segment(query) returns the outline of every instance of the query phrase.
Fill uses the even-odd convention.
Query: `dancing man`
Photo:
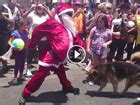
[[[22,105],[24,105],[27,100],[28,97],[32,95],[31,94],[38,90],[42,84],[46,76],[50,75],[50,70],[54,72],[58,77],[62,86],[62,90],[66,93],[80,94],[79,93],[79,89],[72,86],[70,81],[67,79],[64,67],[64,65],[63,65],[66,61],[68,49],[74,45],[72,44],[76,44],[81,46],[85,48],[85,45],[82,40],[78,37],[77,33],[73,20],[72,16],[73,14],[73,8],[68,4],[64,3],[56,6],[56,9],[55,14],[52,14],[47,10],[50,17],[49,19],[48,19],[43,23],[39,25],[33,30],[32,37],[28,45],[31,48],[35,48],[38,44],[41,51],[39,53],[39,69],[36,73],[31,79],[28,83],[23,90],[23,91],[19,100],[19,104]],[[41,44],[39,44],[40,40],[45,37],[47,39]]]

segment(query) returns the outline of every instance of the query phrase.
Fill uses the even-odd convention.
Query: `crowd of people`
[[[20,4],[17,3],[10,0],[5,4],[1,4],[0,7],[0,56],[4,55],[8,50],[12,50],[12,56],[15,60],[14,76],[11,82],[13,85],[18,83],[17,79],[26,80],[24,76],[24,67],[27,60],[27,65],[26,76],[32,76],[32,72],[30,70],[32,66],[32,62],[35,61],[39,63],[39,69],[35,75],[31,79],[24,89],[22,93],[22,98],[20,99],[20,103],[24,103],[25,99],[29,96],[34,92],[38,90],[45,78],[45,77],[49,75],[50,70],[55,72],[59,78],[60,82],[62,85],[64,91],[67,92],[77,93],[79,90],[73,87],[70,82],[67,78],[65,73],[64,66],[66,59],[68,49],[74,44],[80,45],[85,49],[87,53],[92,55],[91,62],[94,65],[101,63],[116,61],[126,61],[131,59],[131,55],[135,52],[140,51],[140,10],[138,5],[133,5],[128,1],[122,4],[115,7],[109,2],[95,3],[91,6],[87,4],[80,3],[80,2],[65,3],[57,2],[59,3],[45,2],[32,2],[28,8],[21,8]],[[12,41],[17,38],[21,38],[25,43],[24,50],[18,51],[11,45]],[[3,71],[8,72],[7,59],[1,59],[3,66]],[[128,53],[125,59],[124,57],[124,53]]]

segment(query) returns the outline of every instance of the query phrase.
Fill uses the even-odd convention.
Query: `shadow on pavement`
[[[140,105],[140,101],[136,101],[138,102],[135,102],[131,105]]]
[[[14,85],[9,83],[7,84],[9,85],[1,86],[3,88],[8,88],[12,86],[18,86],[23,84],[24,83],[19,83]]]
[[[92,97],[100,97],[113,98],[132,98],[133,99],[138,97],[138,94],[136,93],[131,92],[127,92],[123,94],[113,94],[113,92],[104,92],[90,91],[86,91],[88,92],[84,94],[91,96]],[[140,104],[139,103],[139,105],[140,105]]]
[[[44,102],[54,103],[54,105],[61,105],[62,102],[63,104],[67,102],[68,98],[66,95],[67,94],[65,94],[61,91],[55,91],[53,92],[48,92],[42,93],[36,97],[35,96],[31,97],[31,99],[26,102],[28,103],[29,102],[33,102],[37,103]]]
[[[0,78],[2,78],[6,77],[5,74],[6,74],[10,71],[14,71],[11,69],[14,69],[14,66],[12,65],[7,65],[9,66],[5,68],[1,67],[0,70]]]
[[[8,85],[2,86],[0,87],[4,88],[8,88],[12,86],[18,86],[23,84],[24,82],[25,81],[21,81],[19,79],[17,84],[13,84],[12,81],[10,81],[6,84]]]

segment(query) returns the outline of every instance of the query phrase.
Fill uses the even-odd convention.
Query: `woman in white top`
[[[34,27],[44,22],[45,22],[48,17],[47,12],[46,14],[46,9],[48,9],[41,4],[32,4],[30,8],[27,12],[23,14],[23,17],[27,17],[28,19],[29,24],[30,22],[30,32],[28,33],[31,33]]]
[[[41,4],[32,4],[29,10],[23,14],[23,16],[25,19],[26,17],[30,25],[29,30],[29,40],[32,36],[32,32],[35,26],[36,26],[46,21],[48,17],[46,10],[47,12],[47,8],[45,7]],[[38,51],[37,52],[35,48],[34,50],[28,49],[27,62],[27,70],[26,72],[27,76],[32,76],[32,74],[30,70],[32,66],[31,64],[33,57],[36,61],[37,60],[36,57],[37,59]]]

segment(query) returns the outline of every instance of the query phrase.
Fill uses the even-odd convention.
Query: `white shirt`
[[[114,26],[117,25],[121,25],[122,19],[123,18],[118,18],[120,19],[113,19],[112,24],[111,30],[113,33]],[[129,20],[126,24],[127,27],[131,28],[135,26],[135,23],[134,22]]]
[[[28,18],[32,19],[30,20],[31,26],[29,32],[30,33],[33,31],[34,27],[44,22],[49,18],[48,15],[43,15],[45,16],[40,17],[34,13],[36,12],[35,11],[31,12],[28,16]]]

